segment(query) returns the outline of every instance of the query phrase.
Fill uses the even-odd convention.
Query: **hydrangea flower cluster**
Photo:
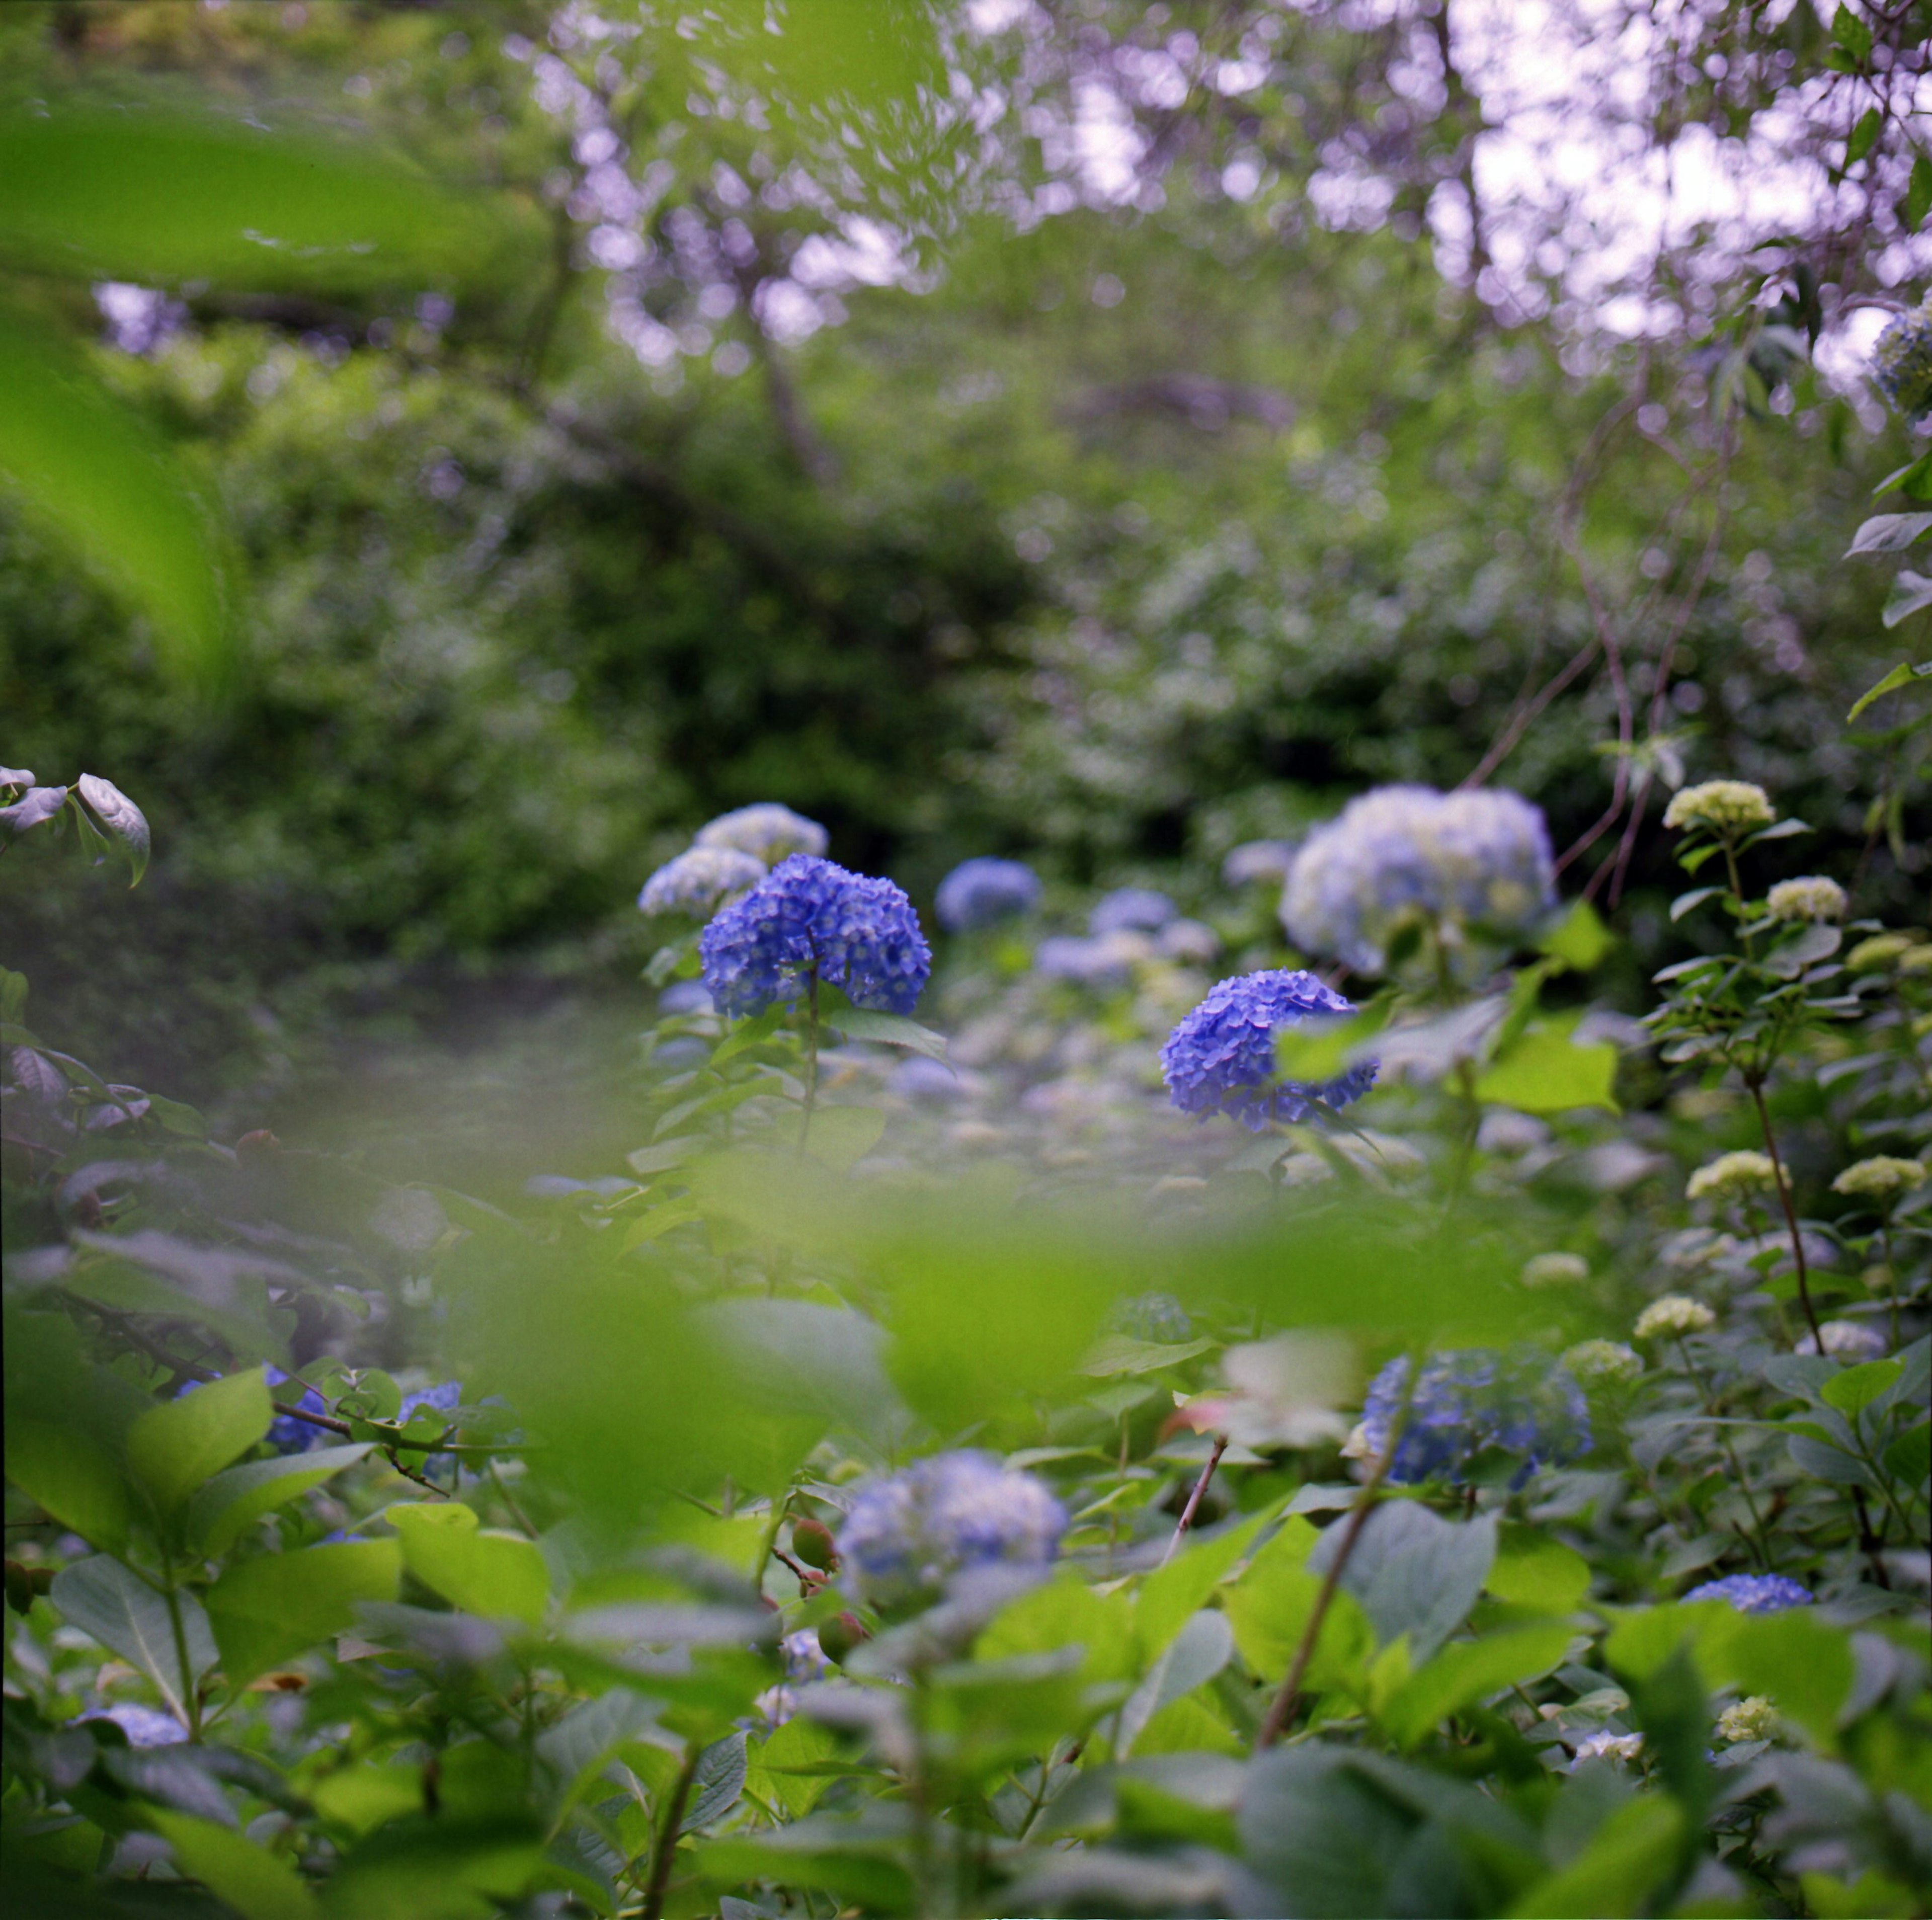
[[[1892,320],[1880,335],[1873,350],[1873,379],[1887,400],[1906,418],[1916,418],[1932,408],[1932,298]]]
[[[1855,946],[1846,956],[1846,965],[1853,971],[1874,970],[1892,964],[1918,944],[1916,936],[1894,932],[1870,936]]]
[[[1673,795],[1666,809],[1664,825],[1671,830],[1702,829],[1724,836],[1772,825],[1776,814],[1766,790],[1754,783],[1721,778],[1682,788]]]
[[[1577,1744],[1569,1770],[1573,1772],[1586,1762],[1598,1760],[1633,1761],[1641,1756],[1644,1738],[1640,1733],[1618,1734],[1606,1729],[1586,1736]]]
[[[1563,1365],[1584,1384],[1616,1386],[1629,1384],[1641,1376],[1645,1367],[1641,1357],[1627,1344],[1594,1338],[1580,1343],[1566,1351],[1562,1357]]]
[[[1532,1257],[1523,1266],[1520,1276],[1523,1285],[1534,1288],[1580,1285],[1589,1278],[1588,1263],[1581,1256],[1569,1252],[1548,1252]]]
[[[1492,1449],[1523,1456],[1511,1486],[1520,1486],[1542,1464],[1562,1464],[1589,1450],[1593,1441],[1587,1402],[1576,1381],[1564,1366],[1532,1350],[1508,1355],[1484,1348],[1432,1354],[1422,1366],[1388,1471],[1388,1478],[1400,1484],[1437,1479],[1457,1482],[1479,1454]],[[1366,1458],[1380,1458],[1404,1398],[1411,1363],[1405,1354],[1385,1364],[1369,1387],[1360,1430],[1360,1452]]]
[[[1007,859],[982,856],[968,860],[953,868],[940,882],[935,895],[935,908],[940,925],[955,933],[975,931],[1034,910],[1040,903],[1042,887],[1036,875],[1024,863]]]
[[[1150,1292],[1120,1301],[1113,1310],[1109,1323],[1113,1330],[1130,1337],[1148,1342],[1181,1342],[1192,1338],[1192,1320],[1178,1299],[1163,1292]]]
[[[1502,790],[1478,790],[1444,794],[1423,786],[1395,785],[1375,790],[1350,802],[1337,819],[1311,834],[1291,868],[1280,912],[1290,937],[1306,950],[1334,954],[1359,972],[1382,972],[1393,939],[1407,926],[1421,926],[1446,946],[1463,946],[1472,933],[1513,940],[1529,931],[1556,904],[1555,872],[1547,832],[1540,811],[1517,795]]]
[[[1768,1696],[1759,1695],[1743,1698],[1726,1707],[1718,1716],[1714,1726],[1718,1737],[1728,1742],[1772,1740],[1779,1732],[1779,1720],[1775,1709]]]
[[[1738,1574],[1702,1583],[1684,1595],[1685,1603],[1720,1600],[1741,1612],[1750,1614],[1772,1613],[1812,1604],[1812,1594],[1798,1582],[1784,1576]]]
[[[815,856],[794,855],[783,862],[752,890],[719,913],[700,935],[699,950],[705,984],[720,1010],[731,1014],[756,1013],[775,1002],[796,998],[813,975],[842,988],[856,1007],[909,1014],[931,972],[931,952],[907,895],[888,880],[860,876]]]
[[[1832,1180],[1832,1190],[1842,1196],[1876,1199],[1888,1199],[1924,1184],[1928,1178],[1928,1168],[1920,1161],[1889,1156],[1876,1156],[1860,1160],[1846,1168]]]
[[[1820,875],[1787,879],[1772,885],[1767,898],[1766,911],[1775,920],[1812,922],[1842,920],[1849,903],[1844,888],[1835,880]]]
[[[288,1414],[278,1413],[271,1422],[266,1438],[279,1454],[288,1454],[304,1451],[333,1438],[328,1430]],[[327,1404],[314,1388],[304,1384],[300,1399],[294,1402],[302,1412],[319,1416],[327,1414]],[[273,1396],[286,1400],[286,1396],[274,1396],[274,1390],[293,1377],[269,1364],[264,1369],[265,1378]]]
[[[822,857],[829,847],[829,836],[824,826],[776,802],[761,802],[744,806],[716,818],[700,829],[693,842],[695,847],[733,850],[748,854],[770,868],[795,854]]]
[[[1687,1197],[1693,1201],[1710,1197],[1739,1198],[1754,1192],[1775,1188],[1777,1169],[1769,1156],[1762,1151],[1746,1149],[1726,1153],[1693,1172],[1687,1184]]]
[[[837,1536],[837,1549],[845,1575],[860,1598],[881,1606],[939,1591],[974,1569],[1000,1566],[1042,1570],[1052,1561],[1068,1521],[1065,1510],[1041,1480],[1026,1472],[1008,1470],[992,1454],[963,1449],[929,1457],[897,1474],[873,1480],[860,1489]]]
[[[727,898],[750,890],[765,876],[766,867],[753,855],[727,847],[694,846],[656,870],[647,880],[638,898],[639,910],[653,916],[682,914],[697,920],[708,919]]]
[[[1376,1078],[1377,1064],[1368,1061],[1319,1086],[1276,1082],[1275,1042],[1279,1032],[1312,1018],[1346,1016],[1354,1011],[1351,1004],[1309,972],[1267,970],[1222,980],[1175,1027],[1162,1050],[1160,1063],[1173,1106],[1202,1117],[1225,1112],[1258,1132],[1270,1118],[1298,1122],[1317,1104],[1337,1108],[1365,1094]]]
[[[1168,896],[1152,890],[1130,887],[1116,890],[1105,895],[1094,906],[1089,917],[1089,933],[1096,936],[1124,932],[1157,932],[1178,918],[1179,909]]]
[[[1852,1321],[1838,1319],[1823,1322],[1815,1336],[1808,1332],[1794,1348],[1799,1354],[1815,1355],[1822,1352],[1826,1355],[1861,1364],[1882,1356],[1886,1344],[1883,1334],[1876,1327]]]
[[[1707,1330],[1716,1323],[1713,1310],[1687,1295],[1666,1294],[1650,1303],[1640,1315],[1633,1329],[1635,1338],[1672,1337]]]

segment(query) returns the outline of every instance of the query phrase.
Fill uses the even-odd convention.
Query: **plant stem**
[[[196,1675],[192,1673],[178,1594],[173,1582],[172,1559],[164,1548],[164,1597],[169,1616],[182,1691],[182,1697],[190,1742],[199,1742],[202,1730],[202,1714]]]
[[[1820,1353],[1824,1351],[1819,1323],[1811,1302],[1808,1287],[1808,1270],[1799,1226],[1763,1095],[1762,1078],[1748,1078],[1746,1082],[1760,1119],[1761,1130],[1774,1170],[1774,1180],[1792,1245],[1800,1304]]]
[[[815,1106],[819,1075],[820,1020],[818,1000],[818,975],[815,965],[808,973],[807,1003],[808,1010],[806,1082],[798,1150],[801,1158],[805,1153]]]
[[[654,1852],[650,1875],[644,1891],[642,1920],[660,1920],[680,1827],[700,1754],[700,1749],[694,1741],[688,1745],[685,1760],[668,1798]]]
[[[1752,1542],[1763,1570],[1771,1571],[1773,1562],[1767,1534],[1744,1470],[1730,1436],[1721,1426],[1715,1429],[1720,1444],[1732,1468],[1736,1485],[1750,1516],[1754,1538]],[[1718,1396],[1712,1385],[1693,1360],[1683,1335],[1677,1336],[1678,1348],[1687,1370],[1700,1390],[1707,1412],[1715,1420],[1718,1418]]]
[[[1180,1546],[1228,1444],[1228,1436],[1216,1435],[1206,1463],[1191,1490],[1160,1564],[1165,1565]]]

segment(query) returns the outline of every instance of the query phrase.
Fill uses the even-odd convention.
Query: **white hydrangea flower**
[[[1339,817],[1311,835],[1294,862],[1284,893],[1280,915],[1292,939],[1306,950],[1334,954],[1359,972],[1381,972],[1391,940],[1406,927],[1420,926],[1452,948],[1486,934],[1510,940],[1528,933],[1556,904],[1554,866],[1542,813],[1516,794],[1495,789],[1443,794],[1424,786],[1395,785],[1374,790],[1350,802]]]
[[[646,881],[638,898],[639,910],[650,915],[682,914],[694,919],[708,919],[726,899],[751,890],[764,878],[765,867],[752,855],[725,847],[694,846],[656,870]]]
[[[829,847],[829,836],[824,826],[775,802],[746,806],[716,818],[700,829],[694,840],[696,847],[729,848],[752,856],[769,868],[795,854],[824,857]]]
[[[1522,1268],[1520,1276],[1522,1283],[1531,1287],[1580,1285],[1589,1277],[1588,1264],[1582,1256],[1568,1252],[1549,1252],[1532,1257]]]
[[[1853,971],[1874,970],[1892,964],[1912,950],[1917,944],[1916,935],[1897,932],[1888,932],[1870,936],[1855,946],[1846,956],[1846,965]]]
[[[1562,1357],[1563,1364],[1576,1378],[1586,1384],[1626,1385],[1641,1376],[1645,1365],[1640,1356],[1628,1345],[1603,1339],[1594,1339],[1581,1342],[1565,1352]]]
[[[1862,1160],[1844,1168],[1832,1181],[1832,1190],[1841,1195],[1871,1198],[1888,1198],[1924,1184],[1928,1177],[1928,1169],[1920,1161],[1888,1156],[1876,1156]]]
[[[1640,1757],[1644,1742],[1641,1733],[1618,1734],[1606,1730],[1586,1736],[1578,1744],[1571,1763],[1571,1771],[1588,1761],[1605,1759],[1628,1762]]]
[[[1663,823],[1668,830],[1702,826],[1723,834],[1772,825],[1776,813],[1765,790],[1754,783],[1720,778],[1681,789],[1671,798]]]
[[[1649,1304],[1639,1316],[1634,1329],[1634,1337],[1641,1340],[1660,1336],[1674,1336],[1706,1330],[1715,1324],[1715,1316],[1709,1307],[1686,1295],[1666,1294]]]
[[[1880,1329],[1866,1324],[1840,1319],[1822,1322],[1816,1336],[1806,1334],[1795,1350],[1802,1354],[1816,1355],[1821,1351],[1827,1355],[1858,1363],[1874,1360],[1884,1354],[1886,1342]]]
[[[1838,882],[1824,876],[1807,876],[1780,881],[1771,887],[1766,905],[1772,920],[1816,922],[1841,920],[1848,904],[1846,892]]]
[[[1777,1734],[1778,1716],[1770,1700],[1764,1696],[1750,1696],[1725,1708],[1718,1717],[1714,1728],[1718,1738],[1729,1742],[1770,1740]]]
[[[1757,1190],[1776,1188],[1776,1167],[1768,1155],[1755,1150],[1740,1150],[1724,1154],[1692,1173],[1687,1186],[1687,1197],[1693,1201],[1708,1197],[1738,1198]]]

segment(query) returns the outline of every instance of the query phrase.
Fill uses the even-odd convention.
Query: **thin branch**
[[[1207,1462],[1190,1493],[1161,1563],[1164,1566],[1180,1546],[1205,1494],[1217,1467],[1229,1443],[1228,1436],[1216,1435]]]

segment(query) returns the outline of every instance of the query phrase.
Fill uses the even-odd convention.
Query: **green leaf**
[[[1617,1064],[1617,1049],[1608,1042],[1577,1046],[1569,1037],[1574,1020],[1533,1022],[1478,1079],[1475,1089],[1478,1099],[1530,1112],[1557,1112],[1599,1106],[1614,1114],[1620,1112],[1612,1093]]]
[[[543,1555],[533,1543],[520,1535],[481,1527],[475,1510],[458,1502],[445,1503],[410,1503],[389,1507],[382,1516],[397,1529],[407,1570],[456,1607],[486,1618],[511,1618],[535,1627],[542,1622],[550,1586]]]
[[[1342,1575],[1342,1586],[1358,1600],[1383,1645],[1407,1634],[1413,1663],[1420,1666],[1467,1617],[1490,1577],[1497,1550],[1498,1520],[1493,1514],[1463,1524],[1444,1520],[1414,1500],[1395,1499],[1383,1502],[1368,1516]],[[1310,1574],[1324,1573],[1343,1538],[1344,1522],[1322,1534],[1307,1563]]]
[[[908,1017],[885,1012],[854,1008],[826,1014],[826,1024],[844,1034],[848,1040],[881,1044],[921,1054],[942,1063],[946,1060],[948,1044],[945,1037]]]
[[[138,884],[148,866],[151,851],[151,833],[148,822],[140,808],[112,783],[100,777],[82,772],[76,784],[80,796],[105,830],[120,843],[128,859],[131,873],[130,887]]]
[[[218,1655],[206,1614],[194,1595],[182,1592],[175,1597],[182,1627],[179,1646],[166,1599],[123,1564],[104,1554],[71,1564],[55,1576],[48,1598],[63,1617],[148,1676],[159,1689],[170,1711],[185,1725],[189,1718],[186,1705],[202,1675],[214,1665]]]
[[[1897,1437],[1887,1448],[1881,1458],[1888,1473],[1908,1489],[1916,1490],[1923,1487],[1932,1471],[1932,1423],[1923,1423]]]
[[[1903,204],[1903,218],[1908,230],[1916,230],[1922,224],[1928,212],[1932,212],[1932,161],[1922,154],[1915,158],[1910,171],[1907,192]]]
[[[808,1814],[835,1783],[836,1774],[826,1770],[839,1750],[837,1736],[824,1724],[800,1714],[784,1723],[759,1748],[748,1771],[746,1790],[768,1803],[775,1800],[795,1819]]]
[[[1682,1809],[1672,1799],[1653,1796],[1633,1800],[1606,1819],[1581,1853],[1566,1867],[1533,1886],[1508,1910],[1514,1920],[1621,1920],[1649,1910],[1650,1895],[1671,1875],[1678,1854],[1684,1820]]]
[[[1892,554],[1904,550],[1918,540],[1932,525],[1932,513],[1881,515],[1868,518],[1860,525],[1844,557]]]
[[[322,1897],[322,1911],[332,1920],[478,1920],[515,1904],[542,1864],[542,1827],[522,1810],[506,1806],[483,1816],[414,1815],[386,1823],[363,1840],[344,1858]]]
[[[5,1474],[19,1489],[50,1514],[98,1546],[116,1550],[124,1542],[128,1521],[127,1504],[121,1474],[105,1450],[82,1432],[38,1421],[19,1420],[8,1424],[5,1445]]]
[[[1834,14],[1830,30],[1833,40],[1856,62],[1862,64],[1869,58],[1873,44],[1871,32],[1866,24],[1841,1]]]
[[[1448,1644],[1398,1689],[1379,1717],[1399,1744],[1411,1748],[1450,1714],[1504,1688],[1545,1674],[1561,1663],[1573,1633],[1567,1622],[1556,1622],[1473,1641]]]
[[[1875,146],[1883,124],[1882,116],[1876,106],[1867,110],[1855,124],[1847,140],[1844,164],[1847,168],[1867,157]]]
[[[1825,1381],[1820,1390],[1824,1401],[1852,1420],[1856,1416],[1902,1376],[1904,1369],[1902,1360],[1888,1358],[1852,1366]]]
[[[1579,899],[1538,943],[1539,951],[1574,970],[1586,973],[1594,970],[1606,956],[1613,944],[1612,937],[1589,902]]]
[[[222,1554],[261,1516],[294,1498],[365,1456],[370,1448],[361,1444],[317,1450],[292,1456],[244,1463],[219,1473],[202,1486],[190,1499],[188,1516],[188,1532],[200,1551],[211,1556]]]
[[[329,1543],[286,1553],[266,1555],[232,1565],[206,1593],[208,1616],[230,1688],[238,1690],[251,1679],[352,1626],[358,1604],[395,1600],[403,1563],[400,1548],[394,1540]]]
[[[1141,1340],[1124,1334],[1112,1334],[1103,1336],[1081,1363],[1079,1372],[1095,1378],[1142,1375],[1177,1364],[1211,1349],[1219,1343],[1209,1337],[1179,1342]]]
[[[1856,1664],[1850,1636],[1843,1629],[1816,1617],[1808,1610],[1796,1609],[1765,1616],[1732,1616],[1700,1638],[1700,1663],[1715,1684],[1731,1684],[1744,1694],[1762,1694],[1771,1698],[1784,1714],[1804,1726],[1828,1751],[1835,1743],[1838,1718],[1852,1691]]]
[[[708,1746],[701,1752],[692,1780],[690,1793],[679,1829],[680,1834],[693,1832],[722,1819],[740,1800],[747,1774],[746,1734],[738,1730]]]
[[[1569,1613],[1582,1604],[1591,1585],[1591,1568],[1583,1557],[1546,1533],[1526,1525],[1512,1524],[1504,1527],[1498,1540],[1496,1557],[1484,1583],[1487,1592],[1506,1602],[1557,1614]]]
[[[1274,1684],[1285,1676],[1316,1605],[1322,1582],[1305,1564],[1314,1544],[1322,1536],[1298,1516],[1292,1517],[1255,1556],[1238,1582],[1222,1592],[1220,1602],[1234,1630],[1237,1648],[1250,1670]],[[1360,1688],[1376,1648],[1376,1632],[1354,1595],[1342,1588],[1336,1592],[1309,1666],[1307,1684],[1314,1689]]]
[[[170,1844],[176,1862],[186,1875],[203,1883],[226,1906],[248,1920],[314,1920],[319,1911],[314,1895],[290,1858],[269,1852],[232,1828],[182,1813],[153,1809],[147,1815],[148,1823]]]
[[[30,986],[26,975],[0,967],[0,1022],[16,1026],[24,1021]]]
[[[108,394],[56,337],[0,308],[0,489],[74,552],[80,562],[150,619],[164,662],[177,674],[212,688],[224,680],[233,662],[232,564],[213,507],[164,442],[140,418]],[[8,180],[4,141],[0,140],[0,183]]]
[[[985,1663],[1054,1652],[1076,1646],[1085,1650],[1082,1676],[1091,1681],[1126,1678],[1144,1661],[1137,1661],[1134,1644],[1136,1618],[1124,1595],[1102,1597],[1081,1577],[1064,1576],[1030,1588],[1002,1607],[974,1642],[974,1658]],[[1150,1624],[1150,1635],[1156,1639],[1161,1629]]]
[[[806,1150],[813,1159],[838,1173],[847,1172],[876,1146],[884,1133],[887,1118],[884,1111],[874,1107],[820,1107],[813,1114],[809,1128],[804,1136]]]
[[[1304,1085],[1319,1084],[1336,1078],[1348,1069],[1352,1054],[1384,1028],[1394,1005],[1393,998],[1372,1004],[1348,1018],[1308,1018],[1283,1027],[1276,1036],[1276,1072],[1282,1078]]]
[[[1901,569],[1894,580],[1881,614],[1882,623],[1888,629],[1896,626],[1916,613],[1932,605],[1932,578],[1907,569]]]
[[[1723,886],[1707,886],[1689,890],[1676,897],[1670,904],[1670,918],[1675,922],[1708,900],[1724,895],[1728,890]]]
[[[263,1437],[274,1416],[263,1372],[260,1367],[202,1384],[142,1414],[128,1430],[128,1451],[130,1471],[147,1489],[164,1515],[176,1510],[194,1490]]]
[[[1904,492],[1908,498],[1932,501],[1932,452],[1928,452],[1887,476],[1874,490],[1875,496],[1895,489]]]
[[[1932,677],[1932,661],[1916,665],[1902,662],[1862,696],[1846,715],[1847,723],[1856,720],[1870,705],[1882,695],[1912,683],[1915,679]]]
[[[1190,1618],[1208,1602],[1223,1579],[1250,1546],[1263,1522],[1261,1516],[1224,1532],[1187,1544],[1166,1564],[1144,1578],[1134,1603],[1134,1636],[1140,1659],[1144,1665],[1158,1658]],[[1295,1528],[1288,1551],[1298,1551],[1304,1562],[1315,1538],[1313,1528],[1298,1518],[1282,1529]]]

